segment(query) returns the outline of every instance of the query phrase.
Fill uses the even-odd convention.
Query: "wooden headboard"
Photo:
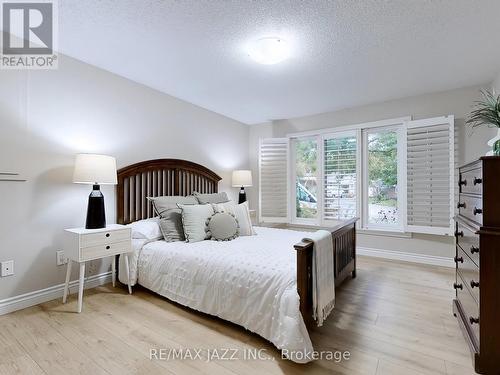
[[[216,173],[201,165],[189,161],[176,159],[157,159],[137,163],[123,168],[118,171],[117,200],[117,224],[127,224],[134,221],[150,218],[154,216],[152,204],[146,197],[182,195],[186,196],[191,194],[195,191],[202,193],[213,193],[218,192],[218,182],[222,179]]]

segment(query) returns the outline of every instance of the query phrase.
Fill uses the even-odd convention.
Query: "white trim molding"
[[[64,290],[64,283],[58,285],[20,295],[8,298],[0,301],[0,315],[4,315],[19,310],[33,306],[56,299],[62,298]],[[85,289],[91,289],[111,282],[111,270],[97,275],[90,276],[85,279]],[[78,280],[74,280],[69,284],[70,293],[76,293],[78,290]]]
[[[456,266],[453,258],[444,257],[411,253],[405,252],[385,250],[372,248],[362,247],[357,247],[356,251],[358,255],[365,256],[380,258],[403,261],[416,263],[439,266],[451,268],[455,268]]]
[[[340,126],[333,127],[307,131],[302,132],[288,133],[285,137],[291,138],[295,138],[308,137],[320,135],[327,133],[336,133],[350,131],[354,130],[363,129],[382,127],[398,125],[404,124],[412,119],[412,116],[406,116],[402,117],[362,123]]]

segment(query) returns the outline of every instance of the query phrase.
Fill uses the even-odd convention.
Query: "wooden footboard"
[[[335,286],[339,286],[348,276],[356,277],[356,224],[358,217],[344,222],[330,229],[332,235],[334,258]],[[300,300],[300,309],[306,325],[310,325],[313,321],[312,314],[312,269],[313,243],[309,241],[303,241],[293,246],[297,252],[297,287]]]

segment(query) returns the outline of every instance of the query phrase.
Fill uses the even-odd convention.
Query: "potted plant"
[[[482,90],[481,92],[483,99],[475,103],[474,109],[470,114],[466,121],[466,124],[470,125],[474,128],[480,126],[498,127],[498,135],[489,141],[488,140],[488,145],[493,148],[492,152],[487,154],[492,154],[496,156],[500,156],[500,95],[495,95],[495,93],[487,90]]]

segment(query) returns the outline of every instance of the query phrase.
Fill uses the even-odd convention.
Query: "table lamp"
[[[239,199],[238,203],[240,204],[246,201],[245,187],[252,187],[252,174],[250,170],[235,170],[232,174],[232,187],[241,187],[239,194]]]
[[[105,212],[104,197],[100,189],[100,184],[108,184],[117,185],[117,180],[116,161],[114,157],[104,155],[88,154],[79,154],[76,156],[73,180],[74,183],[87,184],[93,184],[93,190],[89,196],[85,229],[98,229],[106,227]]]

